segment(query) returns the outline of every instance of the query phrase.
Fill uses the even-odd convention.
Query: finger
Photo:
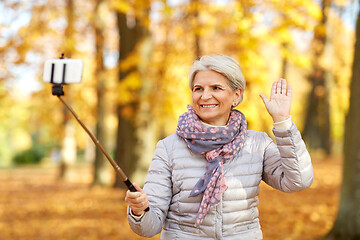
[[[288,85],[287,96],[291,97],[292,95],[292,86],[290,85]]]
[[[131,195],[131,193],[129,189],[126,193],[125,200],[126,203],[130,204],[133,199],[134,199]]]
[[[134,186],[138,191],[139,192],[135,192],[140,195],[140,196],[134,199],[129,198],[128,204],[132,210],[134,214],[139,215],[141,215],[149,206],[149,202],[147,198],[146,194],[137,184],[133,184]]]
[[[142,195],[142,193],[140,192],[131,192],[129,189],[126,193],[125,200],[132,201],[133,201],[141,197]]]
[[[133,183],[133,186],[136,190],[136,192],[130,192],[129,197],[134,198],[140,197],[144,192],[141,188],[137,183]]]
[[[136,204],[140,203],[140,206],[142,206],[141,203],[146,202],[147,202],[147,197],[145,192],[137,183],[133,183],[134,188],[138,191],[136,192],[129,192],[132,193],[128,195],[135,197],[132,200],[133,203]]]
[[[147,200],[145,199],[140,199],[136,202],[130,202],[129,205],[132,209],[137,210],[143,210],[147,207],[146,203],[147,205]]]
[[[260,94],[260,96],[265,105],[266,106],[269,101],[267,97],[263,94]]]
[[[141,188],[137,183],[133,183],[133,185],[138,192],[143,193],[144,193],[143,189],[141,189]]]
[[[281,82],[281,93],[286,95],[287,93],[287,84],[285,79],[281,78],[280,80]]]
[[[271,95],[272,97],[276,92],[276,86],[277,82],[275,80],[272,85],[270,96],[270,100],[271,99]]]
[[[140,197],[140,194],[137,192],[131,192],[129,189],[126,193],[125,200],[126,202],[130,202],[133,201],[139,197]]]
[[[281,87],[282,83],[281,85],[281,80],[280,78],[278,82],[277,80],[276,89],[276,93],[279,94],[281,93]]]
[[[133,209],[139,210],[137,209],[142,209],[143,207],[146,203],[147,199],[144,197],[139,197],[137,198],[126,198],[125,200],[128,205]]]

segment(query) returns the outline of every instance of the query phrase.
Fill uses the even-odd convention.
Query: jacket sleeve
[[[310,187],[314,179],[313,170],[311,159],[300,133],[293,122],[290,129],[281,130],[277,129],[272,129],[275,136],[276,144],[265,134],[266,144],[264,155],[263,180],[269,185],[276,189],[286,192],[297,192]]]
[[[142,218],[137,221],[129,214],[129,206],[127,210],[127,216],[130,227],[138,235],[146,237],[151,237],[161,232],[169,207],[172,196],[172,189],[171,172],[169,166],[167,150],[163,140],[158,142],[145,182],[144,188],[143,188],[147,195],[150,205],[150,210],[144,214]]]

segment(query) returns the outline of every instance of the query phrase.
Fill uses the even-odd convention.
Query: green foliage
[[[34,145],[29,149],[22,151],[15,155],[13,159],[13,163],[17,165],[28,164],[35,164],[40,163],[41,160],[47,155],[48,151],[48,147],[47,147],[43,145],[35,144],[37,145]]]

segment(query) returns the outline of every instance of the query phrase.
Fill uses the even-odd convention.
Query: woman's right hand
[[[292,89],[291,85],[287,85],[287,81],[286,80],[281,78],[279,81],[275,81],[272,86],[270,96],[270,100],[263,94],[259,94],[262,99],[268,112],[271,116],[273,119],[274,123],[282,121],[289,119],[290,115],[291,102],[292,94]]]
[[[126,192],[125,201],[127,203],[131,210],[134,215],[139,216],[143,214],[146,208],[147,209],[149,206],[149,201],[148,201],[146,193],[135,183],[133,183],[133,185],[137,191],[138,192],[132,192],[129,190]]]

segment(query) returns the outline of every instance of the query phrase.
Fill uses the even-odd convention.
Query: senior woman
[[[234,108],[242,101],[245,88],[245,81],[240,66],[232,57],[217,56],[204,56],[194,62],[190,70],[189,84],[192,91],[192,106],[188,105],[188,111],[179,117],[177,132],[158,142],[145,182],[144,189],[134,184],[138,192],[127,192],[125,199],[128,205],[128,221],[133,231],[142,236],[151,237],[161,232],[161,239],[247,239],[263,239],[259,221],[258,203],[259,185],[262,180],[273,188],[286,192],[295,192],[309,187],[313,180],[313,170],[309,154],[299,132],[290,117],[291,95],[291,86],[287,86],[286,80],[282,79],[273,83],[269,100],[264,94],[260,95],[273,121],[276,145],[266,133],[248,130],[244,114]]]

